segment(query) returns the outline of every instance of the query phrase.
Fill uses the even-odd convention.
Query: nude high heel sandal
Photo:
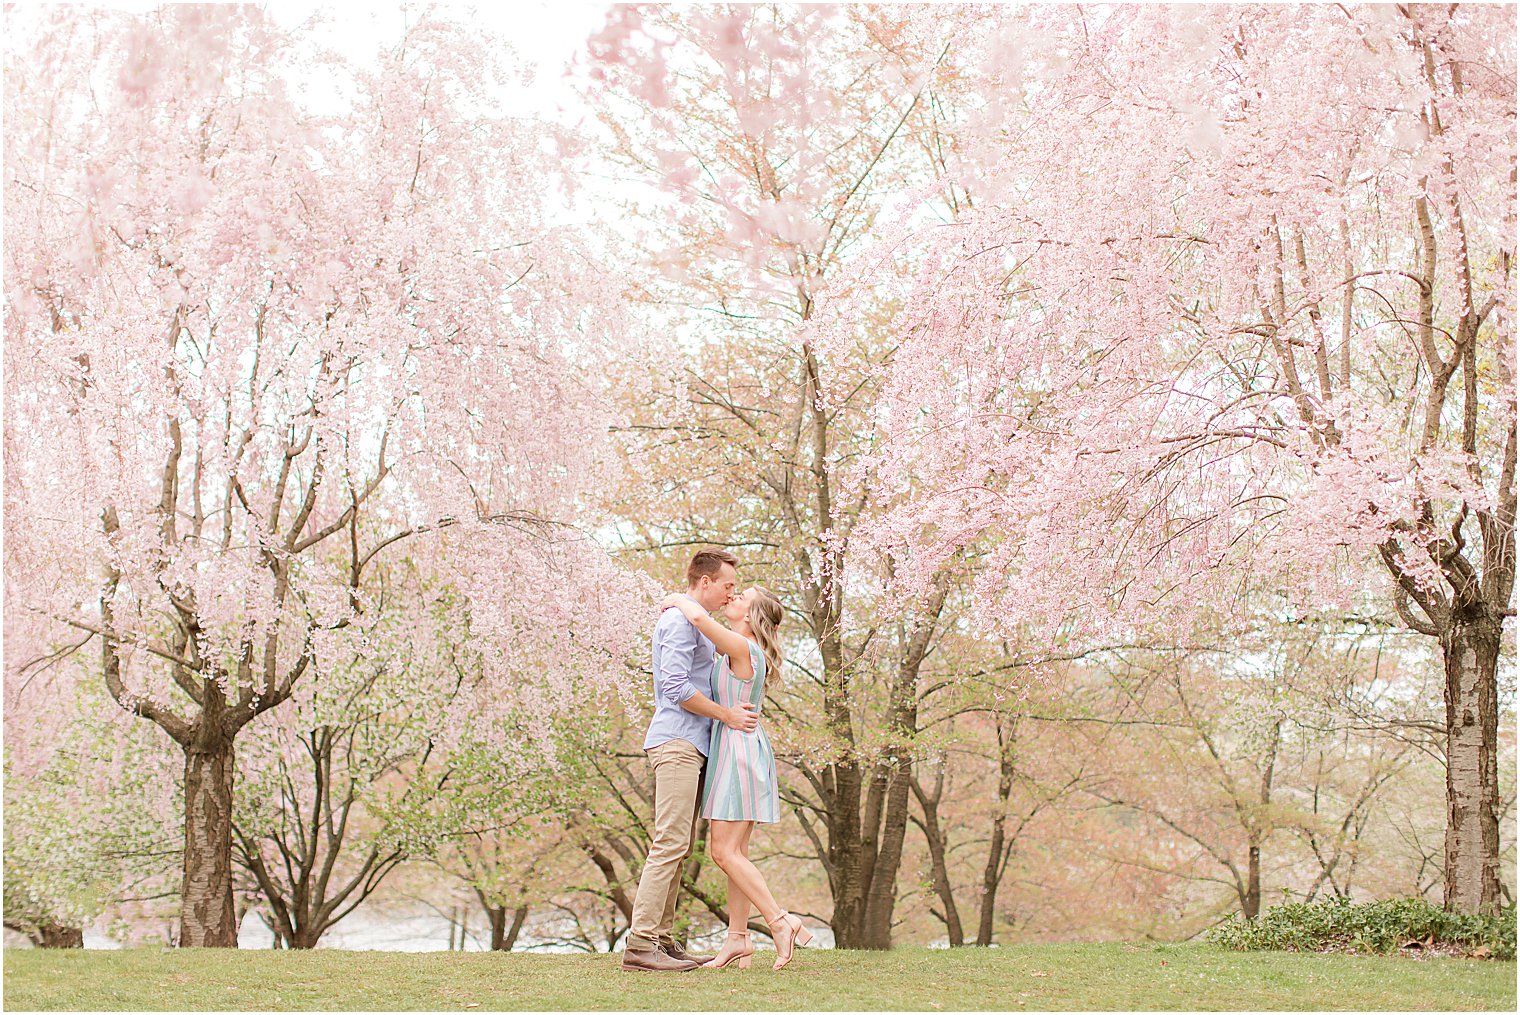
[[[727,939],[742,942],[742,949],[734,952],[719,962],[716,957],[705,964],[703,968],[720,969],[736,962],[740,970],[747,970],[751,964],[751,960],[754,950],[750,940],[750,935],[748,931],[739,932],[728,931]]]
[[[805,945],[813,939],[814,935],[797,917],[783,910],[775,920],[768,920],[778,956],[772,970],[779,970],[789,964],[797,946]]]

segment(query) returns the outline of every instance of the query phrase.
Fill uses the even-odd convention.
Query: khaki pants
[[[698,814],[699,791],[705,758],[694,745],[683,739],[675,739],[647,750],[655,781],[655,803],[653,839],[636,893],[626,948],[630,951],[652,951],[661,943],[670,943],[681,882],[681,870],[694,845]]]

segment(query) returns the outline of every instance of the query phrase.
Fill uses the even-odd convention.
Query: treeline
[[[905,742],[876,735],[874,771],[893,764],[886,750],[906,752],[907,805],[889,814],[883,803],[862,838],[877,851],[900,850],[896,873],[871,872],[891,892],[893,924],[878,931],[886,941],[975,945],[1033,940],[1189,938],[1235,913],[1251,917],[1278,900],[1415,896],[1440,904],[1443,882],[1442,733],[1430,661],[1406,632],[1325,618],[1267,625],[1245,637],[1224,617],[1220,628],[1184,645],[1121,645],[1069,657],[1019,654],[1017,646],[978,644],[948,622],[926,652],[918,726]],[[269,749],[240,757],[235,859],[239,919],[260,921],[277,947],[310,948],[358,907],[438,912],[472,926],[481,946],[508,950],[523,940],[604,951],[619,948],[648,840],[653,794],[639,747],[648,709],[641,685],[629,704],[555,724],[553,758],[475,746],[432,757],[419,713],[388,710],[395,700],[378,680],[345,704],[344,720],[268,731]],[[98,679],[83,670],[72,746],[39,772],[7,771],[6,922],[42,946],[78,944],[85,925],[110,928],[126,939],[158,939],[178,913],[179,829],[144,815],[173,813],[181,791],[169,746],[144,725],[100,708]],[[786,817],[756,839],[765,869],[818,921],[844,907],[817,847],[826,816],[809,799],[821,731],[804,642],[793,639],[793,675],[771,689],[766,713],[782,759]],[[693,937],[718,930],[727,919],[723,878],[700,849],[686,871],[681,927]],[[1505,888],[1513,884],[1514,840],[1504,840]],[[1514,762],[1512,724],[1505,729],[1505,772]],[[1514,782],[1506,782],[1504,827],[1514,809]],[[878,677],[861,677],[880,696],[891,687]]]
[[[1277,897],[1422,895],[1461,913],[1489,913],[1514,898],[1513,11],[1497,7],[1370,10],[616,7],[574,67],[590,119],[575,131],[501,108],[508,50],[474,27],[429,14],[367,67],[330,59],[256,8],[176,6],[144,14],[50,12],[8,54],[6,247],[6,921],[40,942],[67,942],[101,919],[130,932],[172,911],[177,944],[228,947],[253,913],[283,947],[304,948],[389,892],[481,909],[496,947],[533,937],[615,948],[647,845],[649,789],[640,750],[653,606],[698,545],[725,546],[786,604],[787,665],[764,710],[781,762],[786,819],[765,837],[759,862],[843,948],[1105,936],[1188,937],[1236,911],[1251,918]],[[688,871],[682,909],[691,933],[727,920],[716,872],[700,852]],[[320,66],[342,109],[318,113],[292,85]]]

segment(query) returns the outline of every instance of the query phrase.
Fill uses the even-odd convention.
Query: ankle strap
[[[729,930],[728,933],[728,937],[735,938],[749,938],[751,934],[750,930],[738,931]]]

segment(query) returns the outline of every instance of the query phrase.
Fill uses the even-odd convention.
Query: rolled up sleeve
[[[657,685],[660,695],[670,703],[679,706],[698,692],[690,678],[697,644],[698,634],[694,626],[685,620],[677,611],[678,622],[668,625],[663,633],[656,675]]]

